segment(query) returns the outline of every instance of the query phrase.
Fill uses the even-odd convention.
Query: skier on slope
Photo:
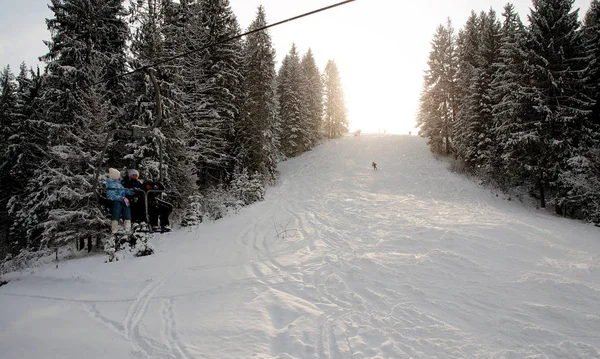
[[[372,164],[372,168],[375,170],[378,170],[377,165],[373,160]]]
[[[112,202],[111,209],[111,232],[115,235],[118,231],[118,227],[119,219],[122,217],[124,221],[124,228],[126,232],[131,232],[131,212],[129,206],[129,200],[125,197],[130,191],[125,190],[120,181],[121,173],[116,169],[110,168],[106,182],[107,194],[107,199]]]

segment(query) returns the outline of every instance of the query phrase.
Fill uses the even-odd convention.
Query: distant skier
[[[375,162],[372,162],[372,166],[374,170],[378,170],[377,165]]]

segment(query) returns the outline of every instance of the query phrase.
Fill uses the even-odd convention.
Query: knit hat
[[[114,180],[119,180],[121,175],[119,171],[117,169],[111,168],[109,170],[109,178],[113,179]]]
[[[128,176],[130,177],[134,175],[139,176],[139,172],[138,171],[134,169],[130,169],[129,171],[128,169]]]

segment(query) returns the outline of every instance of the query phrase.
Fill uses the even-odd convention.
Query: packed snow
[[[448,163],[431,155],[424,140],[413,136],[365,135],[329,141],[297,158],[280,163],[280,182],[268,190],[265,200],[218,221],[153,237],[154,255],[138,258],[126,256],[117,262],[105,263],[103,254],[49,264],[46,268],[3,276],[11,281],[0,289],[0,358],[253,358],[600,358],[600,229],[584,223],[565,219],[506,198],[448,170]],[[370,167],[375,160],[380,170]]]

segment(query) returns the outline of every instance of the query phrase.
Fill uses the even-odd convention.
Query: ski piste
[[[0,345],[2,358],[38,358],[42,356],[61,358],[205,358],[214,359],[255,358],[281,359],[350,358],[600,358],[600,313],[600,228],[561,217],[505,197],[449,170],[449,163],[431,154],[424,139],[410,136],[363,135],[328,141],[301,156],[279,163],[280,180],[267,191],[265,199],[217,221],[206,220],[196,227],[178,228],[170,234],[152,235],[149,241],[156,253],[141,257],[129,255],[107,265],[102,252],[56,263],[41,264],[38,268],[2,276],[8,283],[0,288]],[[375,172],[370,164],[375,161],[383,169]]]

